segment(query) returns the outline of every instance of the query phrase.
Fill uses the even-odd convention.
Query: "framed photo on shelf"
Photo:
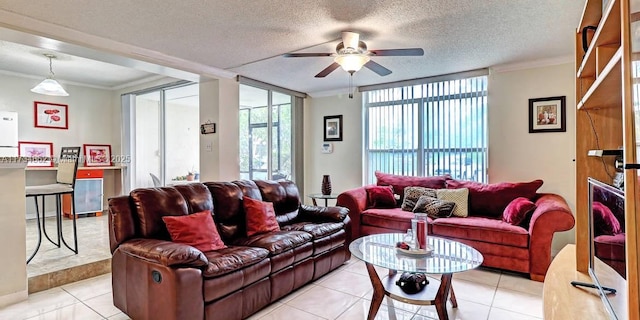
[[[529,133],[552,132],[566,132],[566,96],[558,96],[556,97],[552,97],[529,99]]]
[[[343,141],[343,115],[333,115],[331,116],[324,116],[324,141]]]
[[[87,144],[83,144],[84,164],[87,167],[110,166],[112,165],[111,158],[111,145]]]
[[[34,115],[35,127],[46,128],[64,129],[68,129],[68,105],[44,102],[38,101],[34,101]]]
[[[18,141],[18,153],[19,157],[26,157],[31,158],[27,163],[27,167],[53,167],[53,143],[47,142],[38,142]]]

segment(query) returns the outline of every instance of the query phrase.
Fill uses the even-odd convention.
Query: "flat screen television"
[[[590,252],[589,273],[601,297],[607,311],[612,319],[626,319],[627,313],[625,299],[620,295],[626,295],[626,266],[625,249],[626,233],[624,201],[624,192],[617,188],[589,177],[588,181],[589,189],[589,216]]]

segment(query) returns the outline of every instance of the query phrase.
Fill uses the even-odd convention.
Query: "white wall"
[[[575,170],[573,160],[575,156],[575,97],[573,64],[560,65],[498,73],[492,73],[489,77],[488,89],[489,155],[489,182],[545,180],[540,191],[560,194],[566,199],[572,210],[575,210]],[[305,189],[307,193],[320,192],[322,175],[327,174],[331,175],[333,190],[336,193],[362,185],[363,164],[362,159],[362,102],[361,95],[357,93],[352,100],[345,96],[310,98],[305,101]],[[567,132],[528,134],[528,99],[551,96],[567,96]],[[344,141],[334,143],[334,152],[330,154],[322,154],[320,150],[323,139],[323,116],[344,114]],[[561,249],[565,243],[574,243],[574,235],[571,231],[555,235],[553,247],[554,251]]]
[[[239,159],[239,82],[229,79],[221,79],[200,82],[200,122],[205,123],[209,121],[216,124],[216,133],[200,135],[200,181],[230,181],[238,179],[240,174]]]
[[[304,158],[305,168],[304,191],[309,194],[321,192],[322,175],[330,175],[332,183],[332,193],[338,193],[362,185],[362,116],[362,96],[358,91],[352,100],[346,95],[318,98],[307,98],[304,103]],[[343,115],[343,141],[333,141],[333,154],[321,154],[321,147],[324,137],[324,116]],[[311,200],[305,197],[305,202],[310,204]]]
[[[62,146],[77,146],[82,147],[83,144],[114,144],[112,130],[114,123],[111,100],[112,91],[62,84],[69,93],[68,97],[47,96],[30,92],[31,88],[41,81],[20,77],[0,74],[0,110],[18,112],[19,122],[19,141],[42,142],[52,142],[54,156],[59,156]],[[34,101],[48,102],[68,105],[68,129],[36,128],[34,124]],[[33,185],[55,183],[56,171],[26,171],[27,185]],[[35,217],[35,210],[33,198],[27,200],[27,217]],[[55,202],[53,198],[47,198],[45,212],[55,212]]]
[[[17,111],[19,115],[19,141],[53,142],[54,156],[59,155],[62,146],[82,146],[82,144],[113,144],[114,140],[112,135],[113,115],[111,101],[111,91],[62,84],[70,95],[66,97],[46,96],[28,91],[40,81],[25,78],[0,74],[0,110],[11,111]],[[69,130],[34,127],[34,101],[41,101],[68,105]]]
[[[575,213],[576,178],[575,173],[575,84],[574,63],[560,65],[498,73],[492,73],[489,78],[488,96],[489,110],[489,182],[510,181],[528,181],[541,178],[545,182],[539,191],[561,194]],[[528,99],[566,95],[566,132],[558,133],[528,133]],[[553,248],[557,252],[567,243],[575,243],[573,231],[555,234]]]

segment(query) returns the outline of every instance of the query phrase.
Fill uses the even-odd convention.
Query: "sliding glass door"
[[[241,84],[240,89],[239,131],[240,153],[240,179],[292,179],[292,108],[293,96],[274,91]]]
[[[123,107],[125,135],[122,149],[132,155],[132,162],[124,179],[128,190],[143,187],[155,187],[179,184],[188,181],[196,181],[198,177],[199,159],[199,85],[192,83],[181,83],[128,94],[123,97]]]

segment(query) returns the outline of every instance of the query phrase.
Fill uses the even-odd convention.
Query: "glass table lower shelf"
[[[483,261],[482,255],[475,249],[462,243],[442,238],[430,236],[427,243],[434,251],[428,256],[412,256],[396,252],[395,244],[403,239],[404,234],[398,233],[389,233],[365,236],[354,240],[350,245],[350,251],[355,257],[364,261],[374,290],[371,304],[367,319],[374,319],[384,297],[387,296],[395,300],[411,304],[422,305],[434,305],[440,320],[449,320],[445,302],[449,299],[455,309],[457,304],[451,283],[453,273],[471,270],[481,265]],[[441,274],[440,280],[429,278],[429,283],[422,291],[412,294],[405,293],[395,282],[402,272],[434,274]],[[381,279],[374,266],[382,267],[389,269],[389,274]]]

